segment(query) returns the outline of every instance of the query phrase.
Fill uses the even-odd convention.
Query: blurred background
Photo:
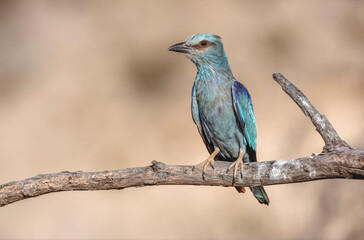
[[[321,152],[324,143],[310,121],[272,79],[272,72],[280,72],[300,88],[319,111],[327,116],[342,138],[355,148],[364,148],[364,1],[282,1],[0,1],[0,184],[34,176],[38,174],[65,171],[99,171],[149,165],[153,159],[170,164],[196,164],[206,159],[208,154],[190,115],[190,95],[196,71],[195,66],[181,54],[168,52],[166,48],[196,33],[212,33],[221,36],[234,76],[246,85],[252,95],[258,131],[258,161],[295,158]],[[127,189],[120,191],[75,192],[54,193],[14,203],[0,209],[0,239],[331,239],[364,239],[364,187],[362,182],[350,180],[324,180],[315,182],[265,187],[272,203],[269,207],[260,205],[250,192],[239,194],[232,188],[181,186],[164,186]]]

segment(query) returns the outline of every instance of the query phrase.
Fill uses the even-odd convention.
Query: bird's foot
[[[242,178],[243,168],[243,160],[244,151],[242,150],[241,149],[238,157],[236,161],[231,164],[227,171],[227,173],[232,169],[234,169],[233,182],[233,184],[238,177],[238,169],[240,164],[240,173]],[[243,187],[242,186],[241,192],[245,193],[245,188]]]
[[[202,176],[204,180],[205,178],[205,173],[208,166],[210,166],[214,169],[215,169],[214,164],[214,159],[216,155],[220,152],[220,150],[219,148],[215,148],[214,152],[204,161],[194,166],[192,170],[196,170],[195,169],[200,167],[203,166]]]
[[[193,168],[193,169],[200,168],[202,166],[203,166],[203,170],[204,172],[209,165],[214,169],[215,168],[214,165],[214,157],[210,157],[212,156],[209,157],[204,161],[200,163],[195,165]]]

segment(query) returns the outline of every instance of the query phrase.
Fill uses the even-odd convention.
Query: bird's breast
[[[201,122],[209,131],[210,137],[218,141],[226,142],[231,140],[235,141],[236,136],[236,132],[238,131],[236,119],[232,103],[231,84],[224,83],[220,84],[205,84],[196,85],[196,94]]]

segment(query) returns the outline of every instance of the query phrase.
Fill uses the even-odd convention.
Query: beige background
[[[213,33],[221,36],[235,77],[247,86],[252,96],[258,126],[258,160],[288,159],[320,152],[324,143],[308,119],[271,78],[272,72],[281,72],[303,91],[320,112],[326,115],[341,136],[353,147],[364,148],[364,24],[364,1],[296,1],[29,1],[0,1],[0,183],[27,178],[38,174],[65,171],[98,171],[148,165],[154,159],[172,164],[195,164],[205,159],[208,155],[190,115],[190,94],[196,70],[192,63],[181,55],[167,51],[167,47],[183,40],[193,33]],[[15,203],[0,209],[0,239],[333,239],[360,239],[364,233],[364,185],[360,181],[328,180],[308,183],[266,187],[272,204],[268,207],[258,204],[251,193],[239,194],[231,188],[179,186],[166,186],[112,191],[55,193]]]

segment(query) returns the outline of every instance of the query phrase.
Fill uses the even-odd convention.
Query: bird
[[[203,167],[203,177],[208,165],[214,169],[214,161],[227,161],[232,163],[227,171],[234,169],[233,180],[237,179],[239,166],[240,168],[240,174],[243,174],[243,162],[257,162],[256,152],[257,132],[253,107],[250,95],[246,87],[235,79],[230,68],[228,60],[226,56],[223,44],[219,36],[205,33],[192,35],[182,42],[170,46],[167,50],[185,54],[187,58],[193,62],[197,68],[197,73],[192,90],[191,99],[191,109],[193,121],[196,125],[206,147],[210,155],[207,160],[196,165],[195,167]],[[250,188],[259,203],[269,205],[269,199],[267,194],[262,186]],[[245,187],[236,187],[237,191],[241,193],[245,192]]]

